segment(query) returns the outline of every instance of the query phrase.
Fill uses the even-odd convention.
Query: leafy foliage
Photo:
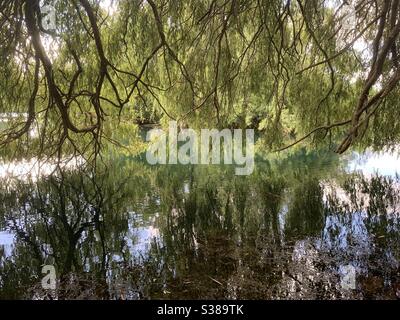
[[[341,154],[354,144],[381,146],[397,144],[400,127],[394,123],[398,114],[398,83],[400,79],[397,50],[400,30],[399,0],[310,1],[210,0],[112,0],[57,0],[8,0],[1,3],[0,70],[4,76],[0,82],[0,112],[6,115],[12,113],[25,116],[8,118],[6,127],[1,130],[0,144],[12,151],[17,148],[31,154],[53,156],[72,152],[95,158],[108,143],[129,148],[124,132],[121,138],[118,133],[132,125],[132,137],[137,137],[135,128],[139,125],[154,123],[164,125],[170,119],[178,120],[181,127],[252,127],[263,132],[261,144],[269,149],[284,149],[311,137],[313,143],[325,143]],[[43,5],[51,5],[57,15],[55,30],[44,29]],[[34,128],[38,133],[35,143],[29,135]]]

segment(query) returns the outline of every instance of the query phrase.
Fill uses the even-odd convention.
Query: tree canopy
[[[266,150],[282,150],[302,142],[326,144],[340,154],[355,145],[381,147],[394,145],[400,141],[400,125],[397,120],[400,72],[398,51],[400,27],[400,13],[399,0],[267,0],[28,0],[5,0],[0,2],[0,73],[0,113],[7,116],[7,122],[0,132],[0,145],[7,148],[25,148],[35,154],[60,155],[66,152],[95,155],[108,143],[128,147],[140,124],[147,123],[163,124],[172,119],[178,121],[181,127],[254,128],[262,133],[260,143]],[[52,6],[57,20],[53,29],[46,28],[47,15],[43,6]],[[29,133],[36,130],[35,138]]]

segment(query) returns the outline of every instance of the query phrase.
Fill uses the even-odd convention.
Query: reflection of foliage
[[[349,203],[342,205],[346,205],[355,210],[367,210],[368,213],[374,215],[380,215],[385,216],[389,212],[396,212],[399,201],[398,187],[399,181],[399,177],[389,177],[374,175],[367,179],[361,175],[353,174],[346,177],[342,184],[343,184],[343,188],[349,197]]]
[[[118,215],[104,215],[103,212],[119,209],[121,193],[120,188],[116,183],[112,186],[102,184],[106,181],[90,172],[81,171],[77,172],[66,172],[62,171],[34,184],[19,182],[2,195],[2,215],[10,224],[17,237],[17,252],[27,250],[26,254],[16,254],[17,261],[10,260],[5,263],[18,268],[19,264],[32,267],[31,272],[16,273],[22,275],[29,274],[33,276],[40,275],[40,267],[43,263],[48,264],[55,264],[56,268],[61,276],[71,271],[82,272],[85,268],[85,264],[92,260],[93,265],[90,271],[96,273],[104,271],[106,260],[105,256],[110,248],[106,246],[104,235],[105,231],[104,226],[110,223],[113,227],[115,234],[125,231],[126,225]],[[107,246],[113,245],[112,241],[107,241]],[[24,261],[19,261],[20,257]]]
[[[303,238],[306,236],[317,236],[321,231],[325,223],[324,218],[324,207],[322,197],[322,190],[319,184],[319,181],[305,176],[304,182],[294,190],[292,194],[292,199],[290,200],[289,209],[285,231],[286,236],[290,238],[295,236],[299,238]]]
[[[327,215],[336,216],[343,222],[353,206],[332,195],[324,199],[323,181],[332,180],[345,185],[348,192],[362,192],[372,199],[368,207],[359,209],[368,212],[366,226],[371,233],[388,236],[371,240],[377,245],[385,245],[389,251],[396,248],[398,224],[393,217],[383,215],[398,203],[393,181],[379,176],[366,180],[342,173],[336,159],[328,159],[301,151],[284,159],[265,161],[258,164],[254,174],[246,177],[234,175],[232,168],[221,166],[162,166],[154,167],[122,157],[114,161],[107,167],[98,167],[96,171],[90,169],[64,170],[36,182],[16,182],[7,186],[0,196],[0,223],[16,235],[16,243],[11,256],[0,258],[0,297],[22,297],[25,289],[39,282],[41,263],[55,264],[60,280],[58,298],[91,295],[104,298],[120,297],[135,298],[157,297],[162,298],[275,297],[290,296],[291,281],[304,290],[303,295],[312,294],[313,284],[325,282],[326,270],[336,270],[327,252],[318,252],[311,246],[305,254],[314,262],[303,271],[301,260],[294,260],[295,244],[298,240],[318,238],[324,231]],[[335,274],[329,274],[330,288],[318,287],[318,295],[339,295],[334,286]],[[153,230],[145,248],[141,248],[140,230]],[[388,252],[374,250],[375,261]],[[320,274],[321,278],[305,279]]]

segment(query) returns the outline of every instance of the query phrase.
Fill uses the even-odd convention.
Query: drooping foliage
[[[382,147],[395,145],[399,141],[400,128],[397,123],[400,70],[398,66],[398,47],[400,28],[399,0],[364,0],[350,1],[318,0],[305,1],[259,0],[57,0],[5,0],[0,3],[0,71],[3,76],[0,82],[0,114],[4,122],[0,135],[0,144],[12,150],[24,148],[31,153],[58,156],[66,152],[97,155],[107,143],[134,149],[137,126],[146,123],[166,124],[169,119],[177,120],[181,127],[255,128],[262,132],[260,143],[266,149],[283,149],[301,142],[326,143],[341,154],[354,144]],[[50,27],[48,21],[53,15],[55,19]]]

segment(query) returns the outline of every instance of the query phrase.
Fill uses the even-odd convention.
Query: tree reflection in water
[[[16,180],[2,185],[0,215],[0,282],[0,298],[91,298],[112,299],[171,298],[255,298],[265,299],[284,298],[396,298],[400,288],[399,177],[367,176],[345,172],[344,165],[335,157],[312,153],[297,152],[284,159],[259,162],[253,176],[239,177],[228,167],[186,167],[172,166],[150,167],[138,161],[118,160],[106,167],[94,170],[89,168],[64,169],[34,182]],[[40,288],[41,268],[45,263],[56,266],[58,281],[57,291],[46,291]],[[352,265],[357,273],[355,290],[344,290],[340,284],[343,266]],[[6,234],[11,241],[1,243]]]

